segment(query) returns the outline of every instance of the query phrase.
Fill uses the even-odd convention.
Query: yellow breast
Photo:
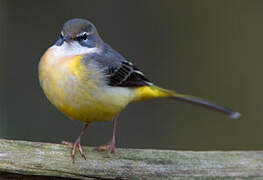
[[[83,63],[83,55],[75,56],[71,56],[63,57],[54,55],[54,48],[51,47],[43,56],[39,64],[39,78],[41,86],[48,99],[61,111],[71,118],[87,122],[112,120],[134,97],[134,93],[132,89],[126,88],[108,86],[105,82],[105,76],[98,66],[95,61],[91,60],[87,61],[85,65]]]

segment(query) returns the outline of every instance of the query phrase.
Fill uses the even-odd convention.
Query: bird
[[[116,126],[119,114],[128,104],[155,98],[167,98],[186,102],[204,107],[221,113],[233,118],[238,118],[240,113],[201,98],[178,93],[177,91],[165,89],[158,86],[148,79],[141,70],[115,50],[101,38],[95,26],[89,20],[81,18],[76,18],[66,21],[63,25],[57,41],[52,46],[47,49],[40,59],[38,68],[39,72],[39,82],[48,100],[60,111],[71,119],[79,120],[83,122],[83,127],[78,137],[74,143],[62,141],[62,144],[73,146],[71,154],[73,163],[75,162],[76,149],[78,149],[82,157],[86,160],[81,144],[81,139],[87,128],[90,124],[94,122],[113,121],[113,128],[112,137],[109,143],[98,147],[97,150],[106,151],[108,155],[112,153],[118,155],[115,136],[116,132]]]

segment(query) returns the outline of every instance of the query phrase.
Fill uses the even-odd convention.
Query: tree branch
[[[108,157],[105,152],[98,152],[90,147],[83,147],[88,160],[84,160],[78,153],[76,156],[76,161],[73,165],[71,158],[71,148],[64,145],[45,143],[20,141],[0,139],[0,179],[7,178],[17,179],[18,177],[22,177],[26,179],[35,179],[36,175],[40,179],[59,179],[63,178],[92,179],[129,179],[152,178],[161,179],[165,178],[182,179],[231,179],[235,178],[244,179],[263,179],[263,151],[231,151],[227,152],[217,151],[198,152],[188,151],[175,151],[165,150],[119,149],[120,155],[116,157],[112,156]]]

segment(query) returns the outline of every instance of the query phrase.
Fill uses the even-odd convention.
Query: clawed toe
[[[72,142],[62,141],[61,140],[61,144],[66,145],[73,146],[73,143]]]
[[[72,162],[75,163],[75,157],[76,151],[76,147],[78,147],[78,149],[82,157],[86,160],[86,158],[84,154],[84,152],[81,145],[79,140],[77,140],[74,144],[70,142],[64,141],[60,142],[65,145],[73,146],[72,152],[71,157],[72,155]]]
[[[118,155],[119,154],[115,145],[116,144],[111,143],[101,146],[97,147],[96,149],[99,151],[107,151],[107,153],[109,156],[112,152],[114,155]]]

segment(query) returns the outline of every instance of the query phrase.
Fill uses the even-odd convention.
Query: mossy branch
[[[84,147],[87,160],[85,160],[77,153],[75,165],[71,162],[71,148],[64,145],[45,143],[10,140],[0,139],[0,179],[7,178],[17,179],[22,177],[26,179],[51,179],[71,178],[82,179],[161,179],[167,178],[174,179],[255,179],[263,179],[263,151],[230,151],[226,152],[218,151],[196,152],[190,151],[180,151],[141,149],[119,149],[120,156],[112,156],[108,157],[105,152],[97,152],[91,147]]]

